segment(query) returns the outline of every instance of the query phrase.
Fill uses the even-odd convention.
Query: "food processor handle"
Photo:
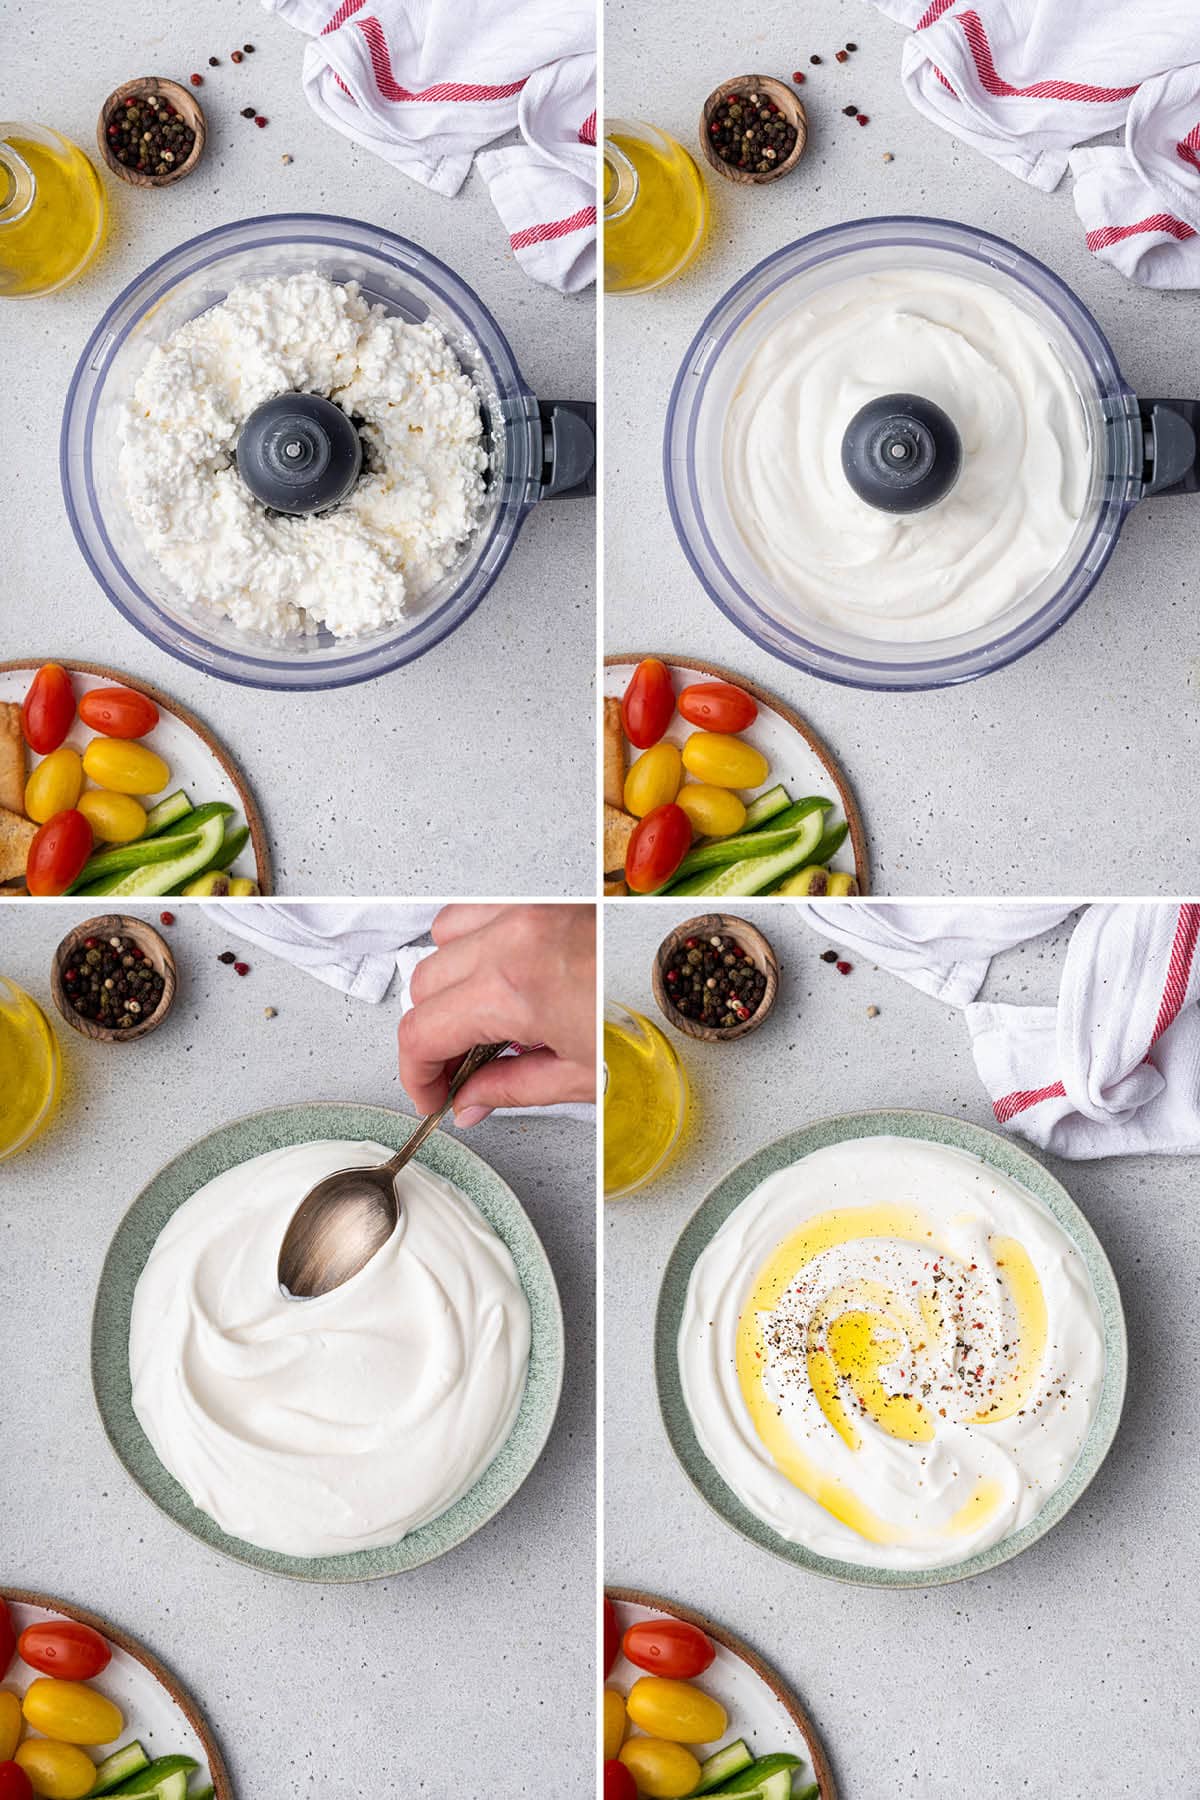
[[[595,495],[596,409],[594,402],[540,401],[538,405],[543,429],[543,466],[539,498],[562,497],[587,498]]]
[[[1139,398],[1138,404],[1143,427],[1144,469],[1142,480],[1142,498],[1157,495],[1185,495],[1200,492],[1200,400]]]

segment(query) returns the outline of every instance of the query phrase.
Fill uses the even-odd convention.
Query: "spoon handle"
[[[468,1052],[453,1075],[445,1101],[435,1112],[425,1116],[407,1141],[386,1166],[391,1174],[397,1173],[412,1157],[441,1122],[461,1088],[471,1075],[510,1047],[509,1041],[478,1045]]]

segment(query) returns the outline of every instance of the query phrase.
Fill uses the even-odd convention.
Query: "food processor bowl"
[[[451,269],[414,243],[367,223],[318,214],[280,214],[228,224],[190,239],[151,265],[121,293],[98,324],[83,352],[68,390],[60,443],[60,470],[67,509],[81,552],[119,612],[163,650],[205,672],[243,685],[292,690],[323,689],[371,679],[429,652],[472,613],[500,573],[529,509],[544,497],[593,493],[594,407],[585,403],[541,402],[529,391],[502,330],[479,298]],[[119,475],[120,415],[153,348],[194,317],[223,300],[236,282],[315,271],[337,282],[357,282],[368,299],[415,323],[431,319],[440,326],[479,393],[490,460],[485,511],[453,566],[397,623],[355,639],[296,633],[283,642],[238,628],[216,610],[188,605],[161,570],[127,513]]]
[[[786,246],[751,269],[713,309],[692,341],[674,382],[665,429],[664,474],[670,513],[685,555],[717,606],[759,646],[797,667],[836,683],[883,690],[919,690],[967,681],[1006,665],[1045,639],[1080,606],[1108,562],[1129,507],[1149,492],[1195,492],[1197,411],[1195,402],[1139,401],[1123,380],[1112,350],[1086,307],[1052,271],[1005,240],[961,223],[919,217],[882,217],[828,228]],[[722,446],[727,412],[750,361],[768,334],[821,288],[852,278],[896,270],[953,274],[987,284],[1029,315],[1048,339],[1076,389],[1084,417],[1090,462],[1086,500],[1071,543],[1058,565],[1023,599],[973,631],[935,640],[871,639],[800,614],[796,596],[787,594],[759,563],[732,515],[724,484]]]

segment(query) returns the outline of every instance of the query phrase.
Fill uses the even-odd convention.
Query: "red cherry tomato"
[[[48,754],[64,742],[75,716],[75,698],[69,675],[60,665],[49,663],[38,670],[29,689],[22,707],[22,731],[28,745],[39,755]]]
[[[18,1647],[21,1658],[26,1664],[44,1674],[69,1681],[85,1681],[101,1673],[111,1659],[111,1650],[103,1637],[87,1624],[69,1620],[58,1620],[31,1625],[21,1634]]]
[[[640,749],[648,748],[659,741],[665,733],[675,710],[675,699],[671,675],[665,664],[657,658],[647,658],[638,664],[628,684],[621,705],[623,728],[630,742]]]
[[[681,807],[672,802],[657,807],[640,820],[629,839],[625,869],[627,883],[635,893],[654,892],[672,877],[691,845],[692,839],[691,821]]]
[[[17,1641],[16,1634],[6,1602],[0,1597],[0,1680],[6,1675],[15,1654]],[[606,1615],[606,1645],[607,1643],[607,1613]]]
[[[30,844],[26,869],[26,883],[30,894],[36,896],[56,896],[65,893],[79,875],[92,852],[94,835],[87,819],[78,810],[70,809],[56,814],[40,828]]]
[[[34,1800],[34,1790],[29,1777],[21,1766],[15,1762],[9,1761],[0,1764],[0,1800]]]
[[[623,1763],[614,1758],[605,1762],[603,1768],[603,1800],[638,1800],[637,1789],[633,1776]],[[0,1798],[4,1791],[0,1788]]]
[[[732,734],[746,729],[756,718],[758,709],[754,700],[740,689],[722,681],[693,684],[682,691],[677,702],[680,715],[691,724],[714,732]]]
[[[642,1621],[632,1626],[625,1634],[623,1648],[625,1656],[639,1668],[669,1679],[690,1680],[707,1669],[714,1659],[715,1647],[700,1629],[683,1620],[668,1619]]]
[[[620,1649],[621,1636],[619,1623],[615,1609],[611,1601],[605,1596],[603,1604],[604,1648],[604,1678],[607,1679]],[[0,1651],[0,1661],[2,1661],[2,1651]]]
[[[137,739],[146,736],[159,722],[159,710],[149,698],[131,689],[118,687],[90,690],[80,700],[78,710],[80,719],[92,730],[107,736],[124,739]]]

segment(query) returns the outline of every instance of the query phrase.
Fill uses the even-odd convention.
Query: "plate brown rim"
[[[611,1600],[663,1612],[698,1628],[744,1662],[767,1685],[801,1732],[809,1749],[815,1778],[820,1789],[820,1800],[838,1800],[837,1786],[827,1751],[814,1723],[795,1694],[774,1669],[746,1642],[728,1629],[715,1623],[698,1611],[661,1596],[635,1589],[606,1585],[604,1593]]]
[[[65,669],[100,677],[142,693],[160,709],[170,713],[200,738],[224,771],[237,791],[250,835],[256,866],[256,877],[262,896],[267,897],[273,893],[273,868],[265,825],[256,800],[240,768],[222,743],[196,714],[151,684],[107,666],[79,660],[48,657],[37,660],[16,659],[0,662],[0,674],[24,670],[39,670],[46,662],[58,660]]]
[[[172,1672],[138,1640],[100,1615],[44,1593],[16,1588],[0,1587],[0,1600],[37,1606],[89,1626],[139,1662],[167,1692],[185,1715],[200,1741],[207,1757],[216,1800],[234,1800],[234,1788],[222,1755],[206,1718],[189,1692]]]
[[[720,665],[660,651],[605,654],[604,668],[630,663],[635,665],[649,656],[655,656],[669,667],[683,668],[727,682],[749,693],[759,705],[776,714],[802,737],[823,765],[836,786],[848,827],[860,895],[867,896],[870,890],[870,869],[866,833],[858,803],[848,778],[827,744],[798,712],[754,681]]]

